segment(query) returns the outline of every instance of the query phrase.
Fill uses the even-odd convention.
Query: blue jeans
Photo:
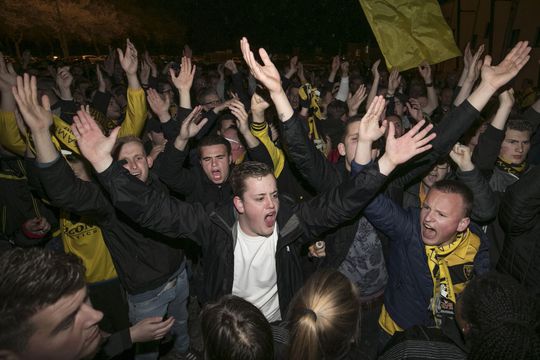
[[[155,289],[142,293],[134,295],[128,294],[129,316],[131,324],[134,324],[148,317],[162,317],[166,315],[175,318],[174,324],[172,328],[172,332],[175,337],[174,342],[174,349],[180,353],[184,353],[188,351],[189,344],[188,325],[188,317],[187,302],[189,295],[189,286],[185,267],[183,266],[162,285]],[[157,359],[159,355],[159,341],[156,341],[137,345],[135,358],[138,360],[145,359]]]

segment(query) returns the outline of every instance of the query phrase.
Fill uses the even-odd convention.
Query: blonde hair
[[[310,277],[294,298],[289,309],[290,346],[289,351],[289,359],[304,359],[309,360],[338,358],[348,353],[352,342],[359,336],[358,326],[360,318],[360,304],[356,287],[342,274],[335,270],[328,269],[316,273]]]

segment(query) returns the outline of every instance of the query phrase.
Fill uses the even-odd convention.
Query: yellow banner
[[[441,12],[440,6],[436,0],[359,0],[367,19],[374,33],[380,48],[385,58],[386,64],[389,69],[396,67],[401,71],[417,67],[423,60],[427,60],[432,65],[461,55],[460,51],[456,45],[452,33]]]
[[[54,134],[53,141],[57,148],[64,147],[77,154],[80,154],[78,147],[76,138],[72,131],[70,126],[57,116],[53,116],[54,128]],[[62,145],[58,144],[59,141]]]

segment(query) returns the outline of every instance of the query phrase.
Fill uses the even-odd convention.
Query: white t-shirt
[[[281,320],[277,283],[277,278],[275,256],[278,238],[277,223],[271,237],[253,236],[246,235],[237,224],[237,240],[234,252],[234,277],[232,294],[240,297],[250,302],[260,309],[269,322]]]

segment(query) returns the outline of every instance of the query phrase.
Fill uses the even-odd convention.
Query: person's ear
[[[468,217],[466,217],[461,219],[458,225],[457,231],[460,232],[461,232],[465,231],[468,227],[470,223],[470,218]]]
[[[234,196],[233,201],[234,206],[237,211],[239,214],[243,214],[244,212],[244,205],[242,199],[238,196]]]
[[[342,142],[340,142],[337,147],[338,151],[341,156],[345,156],[346,155],[345,146]]]
[[[233,159],[232,154],[230,154],[228,155],[229,161],[229,165],[232,165],[233,163]]]

